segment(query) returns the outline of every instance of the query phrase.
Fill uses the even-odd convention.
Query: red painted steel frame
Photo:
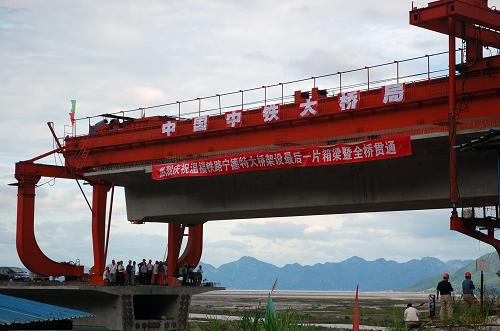
[[[461,233],[468,236],[472,237],[485,243],[489,244],[495,248],[500,257],[500,240],[495,238],[494,231],[495,233],[495,228],[493,227],[487,229],[487,234],[483,233],[476,229],[476,226],[473,221],[469,222],[459,217],[456,212],[451,215],[450,221],[450,229]]]
[[[450,199],[452,203],[453,209],[450,219],[450,228],[494,246],[500,256],[500,240],[495,239],[493,226],[487,229],[489,233],[485,234],[477,230],[473,220],[465,221],[459,217],[456,208],[458,201],[457,174],[457,153],[454,147],[456,143],[457,125],[456,84],[456,72],[455,43],[456,37],[466,40],[466,60],[465,67],[461,70],[469,70],[478,64],[483,57],[483,46],[488,46],[500,48],[500,12],[489,8],[487,0],[441,0],[431,2],[428,7],[420,9],[413,9],[410,13],[410,24],[446,34],[449,38],[449,126],[450,156]],[[492,109],[498,109],[498,100],[491,105]]]
[[[168,229],[168,243],[167,266],[167,284],[171,286],[179,284],[177,279],[179,267],[178,264],[178,258],[180,251],[184,229],[184,226],[181,224],[176,224],[170,223]]]
[[[449,43],[449,85],[448,89],[449,101],[449,150],[450,194],[450,198],[454,211],[456,210],[456,206],[458,202],[457,166],[457,153],[454,147],[456,145],[457,123],[456,100],[456,82],[455,45],[455,33],[454,29],[450,28]],[[453,27],[455,24],[455,18],[449,15],[448,20],[449,27]]]
[[[65,157],[68,164],[80,163],[82,168],[88,168],[130,163],[159,161],[171,158],[181,158],[220,152],[236,151],[305,142],[324,143],[333,139],[341,139],[345,137],[364,137],[400,134],[405,135],[417,133],[447,132],[448,114],[448,95],[449,83],[447,77],[420,82],[406,84],[405,101],[400,104],[383,105],[383,89],[376,89],[361,93],[360,109],[344,112],[340,112],[337,96],[319,100],[318,104],[319,112],[317,116],[302,118],[298,115],[301,109],[297,103],[285,105],[280,112],[280,121],[269,124],[262,124],[262,115],[260,110],[244,111],[243,126],[234,129],[226,128],[224,116],[215,116],[210,118],[209,130],[204,133],[192,133],[192,121],[178,121],[177,126],[177,133],[175,137],[167,137],[161,133],[161,125],[164,119],[160,116],[139,119],[131,123],[124,123],[122,128],[104,131],[97,135],[71,138],[66,139]],[[500,88],[500,57],[489,60],[495,67],[468,73],[463,91],[469,98],[467,112],[461,113],[458,129],[476,128],[475,119],[498,120],[499,115],[496,106],[499,99],[498,92]],[[79,154],[82,149],[89,149],[89,153],[84,160],[80,160]],[[488,128],[491,122],[477,125]],[[462,86],[462,77],[457,80],[458,85]]]
[[[72,179],[81,178],[82,169],[132,163],[144,163],[174,158],[184,158],[219,152],[223,153],[288,144],[318,144],[332,140],[361,139],[375,135],[381,138],[400,135],[449,132],[450,146],[450,198],[454,206],[458,201],[456,186],[456,153],[454,148],[457,131],[478,128],[485,128],[500,124],[498,111],[500,84],[500,56],[482,59],[482,45],[499,47],[499,13],[488,8],[486,0],[441,0],[430,3],[427,8],[413,9],[410,13],[411,24],[449,35],[449,78],[440,78],[408,83],[405,88],[405,100],[400,104],[382,105],[383,89],[373,89],[361,92],[360,109],[341,113],[337,97],[320,97],[317,88],[312,90],[312,100],[318,101],[318,116],[301,118],[299,104],[305,100],[297,90],[295,103],[280,106],[280,120],[274,123],[263,123],[260,109],[245,111],[242,128],[227,128],[224,115],[210,117],[208,132],[193,134],[191,120],[178,121],[176,137],[166,137],[161,132],[161,124],[168,118],[160,116],[139,119],[113,127],[105,125],[93,135],[66,138],[64,146],[28,161],[16,163],[16,177],[18,181],[17,250],[22,261],[31,271],[45,275],[83,276],[83,267],[54,262],[43,254],[36,241],[34,231],[34,209],[36,185],[42,176]],[[199,263],[202,251],[203,225],[189,226],[188,242],[184,253],[179,257],[186,224],[169,224],[167,265],[168,283],[175,286],[179,266],[186,264],[195,265]],[[105,221],[107,193],[110,187],[109,183],[93,182],[92,227],[94,262],[92,283],[101,284],[105,263]],[[450,228],[493,245],[500,252],[500,241],[495,239],[491,231],[486,235],[465,225],[453,211]],[[467,40],[467,62],[462,74],[455,78],[455,36]],[[55,152],[63,152],[67,167],[51,166],[33,163],[37,160]],[[467,111],[461,112],[458,122],[457,106],[463,95],[467,96]],[[456,85],[464,87],[457,91]]]
[[[33,272],[41,275],[54,276],[72,276],[79,277],[83,276],[83,266],[77,266],[64,263],[59,263],[50,259],[42,252],[37,243],[34,230],[35,191],[36,185],[42,176],[61,178],[76,178],[67,167],[50,166],[46,165],[36,164],[29,162],[20,162],[16,164],[16,172],[15,176],[18,181],[17,225],[16,238],[16,243],[18,254],[21,260],[26,267]]]
[[[66,167],[36,164],[31,161],[17,162],[15,176],[18,182],[17,226],[16,237],[16,244],[19,257],[25,266],[34,273],[49,276],[65,276],[82,277],[84,273],[83,266],[78,266],[67,263],[56,262],[47,257],[41,250],[35,238],[34,225],[35,195],[36,185],[41,177],[49,177],[71,179],[76,179],[81,176],[71,168]],[[107,192],[111,186],[102,183],[92,182],[93,188],[92,211],[92,230],[94,262],[92,283],[98,284],[102,283],[102,274],[104,270],[105,263],[104,240],[104,232]]]
[[[68,167],[54,166],[34,163],[31,161],[17,162],[15,176],[18,182],[17,228],[16,243],[19,257],[25,266],[34,273],[49,276],[65,276],[82,277],[84,273],[83,266],[77,266],[66,263],[56,262],[44,255],[37,243],[34,230],[35,191],[36,185],[42,177],[48,177],[74,179],[81,177],[79,173]],[[180,265],[190,265],[195,266],[199,263],[202,252],[203,224],[189,226],[189,232],[187,244],[184,253],[179,257],[185,225],[175,224],[169,224],[168,257],[167,256],[168,284],[177,285],[177,274]],[[92,214],[92,233],[94,262],[89,283],[100,285],[104,284],[102,276],[105,268],[106,258],[105,224],[106,216],[106,206],[107,194],[112,185],[93,181]]]
[[[105,249],[105,239],[106,207],[107,193],[111,186],[104,184],[94,184],[93,187],[92,210],[92,227],[93,249],[94,256],[93,277],[89,282],[95,284],[104,284],[103,275],[105,267],[106,252]]]
[[[190,265],[194,267],[199,263],[202,253],[203,231],[203,224],[191,225],[189,227],[188,241],[184,253],[179,257],[180,250],[186,225],[169,223],[168,232],[168,244],[167,267],[167,284],[171,286],[178,285],[179,282],[177,278],[180,265],[181,266],[186,265]]]
[[[201,258],[202,252],[203,230],[203,224],[199,224],[197,225],[193,225],[189,227],[189,231],[187,244],[184,253],[180,256],[178,261],[178,265],[186,265],[197,266]]]
[[[482,45],[496,48],[500,48],[500,39],[498,39],[498,29],[500,18],[500,11],[488,8],[488,0],[442,0],[429,3],[428,7],[422,8],[414,8],[410,13],[410,24],[441,33],[449,35],[452,33],[458,37],[470,41],[477,41]],[[456,24],[449,26],[447,19],[449,17],[454,17]]]

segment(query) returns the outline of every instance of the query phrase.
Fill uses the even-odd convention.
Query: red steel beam
[[[167,284],[170,286],[178,285],[178,281],[177,277],[179,268],[178,262],[181,245],[182,241],[184,225],[180,224],[169,223],[168,230],[168,241],[167,248],[168,246],[167,261]]]
[[[104,281],[102,276],[104,272],[106,259],[105,246],[105,239],[106,207],[107,193],[110,189],[110,185],[100,184],[94,184],[93,187],[92,210],[92,232],[94,261],[93,272],[93,277],[90,281],[90,283],[103,285]]]
[[[448,112],[449,120],[449,154],[450,162],[449,160],[450,183],[450,198],[454,211],[458,202],[457,168],[457,153],[455,147],[456,143],[457,127],[456,98],[456,80],[455,37],[454,30],[450,28],[449,43],[449,89],[448,93],[449,97],[449,108]],[[455,18],[449,15],[448,20],[449,26],[452,27],[455,25]]]
[[[41,275],[52,276],[70,276],[79,277],[83,276],[83,266],[77,266],[66,263],[59,263],[52,260],[43,253],[37,243],[34,230],[35,192],[36,185],[42,176],[64,178],[75,178],[67,168],[63,167],[43,165],[23,162],[16,163],[16,171],[15,176],[18,181],[17,223],[16,236],[16,245],[19,257],[25,266],[33,272]]]
[[[456,36],[465,39],[481,41],[484,45],[498,48],[500,44],[498,30],[500,30],[500,11],[496,11],[488,8],[487,1],[475,1],[449,0],[431,2],[428,7],[424,8],[413,9],[410,13],[410,24],[448,35],[453,31]],[[455,17],[455,24],[451,26],[448,23],[448,17]]]
[[[449,81],[445,77],[417,83],[409,83],[406,88],[406,100],[399,105],[382,105],[383,93],[380,89],[362,93],[360,109],[347,112],[339,112],[337,96],[319,100],[319,116],[301,119],[298,115],[300,109],[298,104],[285,105],[281,111],[280,116],[284,120],[271,124],[262,124],[261,110],[244,111],[244,126],[234,129],[226,129],[224,116],[210,117],[208,132],[192,134],[192,122],[189,120],[177,122],[177,134],[173,137],[165,137],[161,132],[161,124],[164,120],[160,116],[140,119],[131,124],[126,123],[120,130],[110,130],[95,136],[87,136],[67,139],[65,156],[70,164],[78,156],[78,152],[83,144],[88,144],[90,151],[86,159],[81,161],[83,168],[135,162],[145,162],[173,157],[183,157],[200,154],[253,148],[264,146],[311,141],[321,143],[342,137],[367,136],[381,132],[433,127],[432,129],[441,132],[448,130],[442,123],[448,123],[448,101]],[[478,119],[499,116],[496,105],[499,101],[500,79],[500,69],[492,68],[468,74],[463,85],[460,76],[456,85],[465,87],[463,93],[468,96],[468,111],[460,114],[461,123]]]
[[[69,179],[76,179],[81,176],[78,172],[67,167],[38,164],[26,161],[16,163],[15,176],[18,182],[17,226],[16,237],[16,244],[19,256],[24,265],[33,272],[41,275],[54,276],[65,276],[82,277],[84,272],[83,266],[78,266],[53,261],[42,252],[35,238],[34,225],[35,195],[36,185],[42,177],[49,177]],[[104,230],[107,192],[111,186],[103,183],[92,182],[93,188],[92,211],[92,227],[94,262],[94,284],[102,283],[102,276],[105,264],[104,249]]]
[[[16,164],[15,169],[16,179],[18,175],[41,177],[50,177],[70,179],[77,179],[76,175],[67,167],[48,165],[42,164],[38,164],[27,161],[22,161],[17,163]]]
[[[450,229],[471,237],[488,244],[492,246],[496,249],[498,255],[500,256],[500,240],[495,238],[493,229],[488,229],[488,233],[486,234],[476,229],[476,223],[472,220],[465,220],[459,217],[456,212],[451,215],[450,221]]]
[[[190,265],[196,267],[201,259],[202,253],[203,231],[203,224],[198,224],[196,225],[191,225],[189,228],[189,232],[187,244],[184,253],[180,256],[178,261],[178,265]]]

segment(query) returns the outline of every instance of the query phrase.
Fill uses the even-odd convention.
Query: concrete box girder
[[[448,140],[445,136],[412,140],[413,153],[410,157],[354,164],[248,172],[239,174],[205,177],[182,178],[163,181],[151,180],[151,166],[102,171],[98,173],[99,177],[125,187],[128,221],[189,223],[193,224],[213,220],[348,213],[445,208],[450,207],[449,196],[449,177]],[[497,200],[497,160],[495,151],[460,152],[458,157],[460,184],[460,204],[465,205],[495,204]],[[475,135],[462,135],[461,140],[465,141]]]

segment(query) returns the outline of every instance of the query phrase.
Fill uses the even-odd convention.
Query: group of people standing
[[[445,273],[443,276],[443,280],[438,283],[437,289],[437,293],[436,298],[440,300],[440,319],[445,322],[447,319],[451,319],[453,315],[453,295],[454,290],[449,280],[449,274]],[[473,282],[471,278],[471,272],[465,272],[465,278],[462,283],[462,297],[467,307],[470,308],[471,306],[478,305],[479,302],[473,293],[475,287]]]
[[[449,274],[445,273],[442,280],[438,284],[436,297],[440,303],[440,320],[444,322],[453,317],[453,294],[454,290],[449,280]],[[462,297],[467,307],[476,306],[480,303],[479,302],[473,293],[475,288],[473,281],[472,281],[470,272],[465,272],[465,278],[462,283]],[[408,330],[417,329],[420,327],[420,323],[418,315],[418,310],[410,303],[409,303],[404,313],[404,319]]]
[[[103,276],[103,279],[111,285],[121,285],[119,286],[140,284],[143,285],[166,285],[166,281],[167,269],[165,264],[161,261],[156,261],[154,264],[151,259],[147,262],[144,258],[138,265],[135,261],[129,260],[127,265],[125,267],[122,261],[117,261],[113,260],[105,269]]]

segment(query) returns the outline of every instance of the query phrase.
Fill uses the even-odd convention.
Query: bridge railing
[[[326,90],[328,96],[334,96],[341,92],[357,91],[369,91],[390,84],[424,81],[447,76],[448,72],[448,52],[444,51],[427,55],[348,70],[322,75],[241,90],[154,105],[125,110],[111,113],[113,115],[141,118],[148,116],[167,116],[179,120],[188,120],[195,117],[206,115],[218,115],[237,110],[247,111],[259,108],[269,104],[288,104],[294,102],[294,90],[310,91],[313,87],[329,86]],[[102,119],[102,115],[77,118],[71,132],[71,136],[77,136],[90,134],[91,126]],[[456,60],[463,62],[463,51],[460,47],[456,52]]]

